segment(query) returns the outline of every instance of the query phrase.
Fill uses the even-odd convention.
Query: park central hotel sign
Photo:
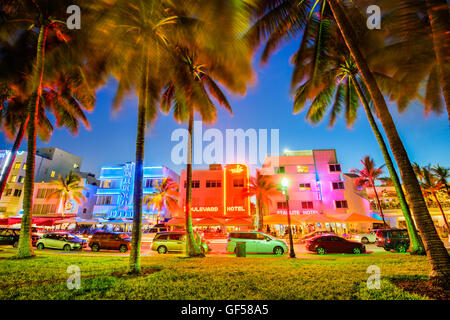
[[[249,185],[249,170],[247,166],[243,164],[230,164],[223,167],[219,164],[211,164],[207,170],[193,170],[192,175],[192,198],[191,213],[194,218],[219,217],[250,217],[250,202],[248,197],[243,197],[243,190]],[[182,171],[180,179],[180,191],[179,204],[181,208],[185,208],[186,184],[186,171]],[[180,212],[179,215],[184,215],[184,212]]]

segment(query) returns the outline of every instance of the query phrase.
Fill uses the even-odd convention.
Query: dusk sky
[[[359,117],[353,128],[348,129],[342,116],[333,128],[327,128],[328,117],[319,125],[314,126],[305,121],[305,112],[296,115],[292,115],[292,97],[288,94],[292,68],[289,63],[289,58],[297,47],[296,41],[274,55],[267,66],[261,67],[257,64],[257,82],[248,92],[245,97],[235,97],[228,95],[235,115],[231,116],[224,110],[220,110],[217,123],[213,125],[204,125],[204,130],[209,127],[218,128],[225,137],[225,130],[241,128],[245,130],[250,128],[259,129],[280,129],[280,149],[299,150],[336,148],[338,160],[342,165],[345,172],[360,165],[360,159],[366,155],[373,157],[378,165],[385,163],[362,107],[359,111]],[[93,128],[89,131],[82,127],[77,137],[71,135],[64,129],[56,129],[49,143],[38,142],[38,147],[57,147],[83,158],[81,170],[92,172],[98,175],[102,166],[116,164],[134,160],[137,116],[137,100],[133,95],[125,102],[122,110],[113,115],[111,109],[111,103],[115,88],[114,80],[99,90],[95,111],[87,116]],[[410,157],[411,162],[415,161],[422,165],[439,163],[450,168],[450,134],[446,114],[437,115],[431,114],[426,118],[421,104],[413,103],[405,113],[399,114],[395,106],[391,104],[391,111],[398,130]],[[176,143],[170,140],[172,131],[180,127],[171,117],[161,114],[147,136],[145,159],[146,165],[165,165],[179,173],[182,166],[175,165],[171,160],[171,150]],[[6,142],[4,135],[0,135],[0,149],[11,148],[13,142]],[[20,149],[26,151],[26,140]]]

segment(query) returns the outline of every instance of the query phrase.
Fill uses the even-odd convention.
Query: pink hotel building
[[[324,213],[328,215],[347,213],[355,213],[366,214],[370,212],[370,202],[354,184],[355,174],[343,174],[341,165],[338,161],[335,149],[287,151],[281,156],[267,156],[263,163],[261,174],[272,176],[274,183],[280,184],[283,177],[289,178],[290,183],[288,188],[289,202],[290,215]],[[268,214],[286,214],[288,210],[284,194],[272,199]]]

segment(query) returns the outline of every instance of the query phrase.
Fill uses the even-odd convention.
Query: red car
[[[364,245],[358,242],[352,241],[347,240],[339,236],[331,234],[327,234],[325,235],[320,235],[312,238],[307,241],[306,246],[306,250],[315,252],[320,255],[327,253],[351,253],[356,254],[365,253],[366,249]]]

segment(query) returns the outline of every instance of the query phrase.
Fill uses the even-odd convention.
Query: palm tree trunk
[[[188,149],[186,171],[186,196],[185,205],[186,235],[186,253],[188,257],[204,257],[204,254],[200,250],[199,246],[198,246],[193,233],[192,217],[191,213],[192,183],[192,163],[193,141],[193,131],[194,111],[193,106],[190,111],[189,117],[188,132]]]
[[[363,93],[359,84],[355,76],[351,74],[351,79],[363,106],[372,129],[377,140],[381,150],[396,191],[407,227],[410,239],[410,245],[409,252],[412,254],[425,254],[422,242],[418,234],[408,205],[397,173],[383,137],[374,118],[369,106],[367,99]]]
[[[27,136],[28,140],[27,147],[27,156],[24,186],[23,209],[23,213],[21,221],[21,228],[18,249],[15,257],[19,259],[35,256],[31,242],[31,232],[32,216],[33,200],[34,184],[37,126],[36,127],[39,104],[39,98],[41,94],[44,69],[45,51],[45,47],[47,35],[47,27],[43,22],[42,16],[38,39],[36,61],[33,72],[32,81],[32,92],[28,108],[28,122]]]
[[[441,85],[445,101],[449,119],[449,126],[450,124],[450,46],[449,34],[450,26],[450,14],[447,0],[426,0],[427,6],[427,11],[430,22],[432,33],[435,54],[439,69]]]
[[[377,203],[384,226],[387,227],[387,223],[386,223],[384,215],[379,198],[378,194],[376,190],[376,187],[373,181],[371,181],[372,186],[374,191]]]
[[[383,96],[363,56],[358,47],[357,39],[354,31],[343,10],[340,6],[337,0],[327,0],[329,3],[336,21],[348,48],[367,86],[388,139],[392,152],[400,170],[400,175],[405,187],[407,197],[417,225],[422,237],[429,262],[431,267],[430,278],[440,281],[447,281],[450,277],[450,257],[443,243],[439,237],[436,230],[423,197],[420,187],[403,144],[399,136],[392,118]]]
[[[443,217],[444,221],[445,224],[447,228],[447,232],[450,232],[450,230],[448,222],[443,209],[440,203],[440,201],[439,201],[435,192],[432,193],[436,201]]]
[[[138,116],[136,144],[135,165],[134,190],[133,193],[133,223],[131,247],[129,261],[129,273],[134,274],[139,274],[141,270],[140,265],[140,254],[142,230],[142,213],[143,191],[143,168],[144,162],[145,140],[146,116],[146,109],[148,94],[146,90],[148,79],[148,69],[149,67],[147,51],[143,47],[142,54],[142,71],[141,82],[139,90]]]
[[[11,150],[11,154],[9,158],[7,163],[5,163],[5,168],[4,173],[1,180],[0,181],[0,200],[6,186],[7,180],[8,177],[14,164],[18,149],[19,149],[25,133],[28,121],[28,116],[27,119],[21,123],[18,133],[17,133],[15,141]]]

